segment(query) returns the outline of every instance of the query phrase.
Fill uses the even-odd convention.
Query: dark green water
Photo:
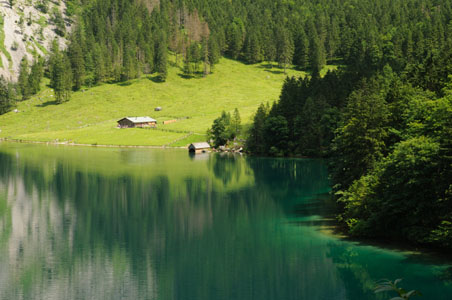
[[[325,232],[330,223],[323,217],[331,213],[327,195],[329,187],[325,165],[319,160],[264,159],[212,154],[191,156],[184,150],[106,149],[44,146],[0,143],[0,299],[255,299],[365,299],[388,299],[392,297],[376,297],[372,291],[375,280],[404,278],[403,287],[422,290],[425,299],[452,299],[452,267],[445,262],[437,259],[345,241]]]

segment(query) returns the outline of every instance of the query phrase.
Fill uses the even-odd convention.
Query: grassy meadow
[[[183,77],[179,68],[173,66],[168,68],[168,77],[166,82],[158,82],[155,75],[143,76],[139,79],[117,84],[105,84],[73,93],[70,101],[59,105],[55,104],[52,90],[46,86],[39,94],[26,101],[18,102],[17,107],[18,112],[10,112],[0,117],[0,137],[14,140],[84,144],[142,146],[158,146],[181,147],[193,142],[205,140],[206,131],[223,110],[232,112],[236,106],[240,112],[243,126],[250,125],[253,113],[261,102],[272,102],[278,99],[281,88],[286,75],[278,67],[269,68],[266,64],[248,65],[232,60],[223,58],[210,75],[204,78],[200,77],[187,79]],[[116,121],[127,116],[149,116],[158,120],[158,127],[154,129],[118,129]],[[287,76],[305,76],[304,72],[289,70]],[[162,121],[175,119],[175,123],[163,125]],[[153,109],[159,105],[163,110],[156,113]]]

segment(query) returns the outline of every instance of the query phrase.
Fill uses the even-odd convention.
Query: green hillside
[[[205,132],[222,110],[231,111],[235,108],[239,108],[243,124],[249,124],[258,104],[278,99],[285,75],[276,67],[270,69],[265,64],[249,65],[223,58],[215,68],[214,73],[206,77],[186,79],[182,77],[180,68],[170,67],[167,81],[163,83],[155,81],[153,76],[147,76],[124,83],[103,85],[73,93],[71,100],[65,103],[56,105],[50,88],[46,87],[40,93],[29,100],[17,103],[17,112],[10,112],[0,117],[0,138],[33,141],[64,142],[83,144],[116,145],[181,146],[191,142],[205,140]],[[159,121],[158,129],[118,129],[116,121],[124,116],[151,116]],[[289,70],[288,75],[303,76],[303,72]],[[163,125],[161,121],[179,119],[176,123]],[[161,106],[163,111],[157,112],[153,111],[156,106]]]

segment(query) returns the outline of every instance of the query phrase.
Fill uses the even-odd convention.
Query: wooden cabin
[[[145,117],[126,117],[117,121],[119,129],[120,128],[133,128],[137,127],[141,128],[146,127],[156,127],[157,121],[154,119],[147,116]]]
[[[199,143],[194,143],[190,144],[188,148],[189,152],[196,153],[204,153],[209,151],[211,147],[210,146],[207,142],[201,142]]]

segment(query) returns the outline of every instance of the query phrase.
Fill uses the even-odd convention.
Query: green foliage
[[[207,134],[209,139],[213,141],[213,146],[216,148],[225,145],[236,137],[240,126],[240,117],[237,108],[234,111],[233,117],[231,117],[231,113],[223,111],[220,117],[214,120],[212,127],[208,130]]]
[[[450,113],[451,105],[448,99],[435,100],[429,111],[425,111],[424,120],[408,123],[407,128],[401,134],[403,140],[395,144],[392,151],[373,166],[369,167],[362,172],[368,175],[355,179],[348,189],[340,190],[338,194],[340,203],[344,205],[344,212],[339,219],[348,224],[350,233],[360,236],[371,236],[388,237],[396,239],[401,238],[420,243],[431,243],[444,247],[451,247],[450,240],[450,219],[452,215],[450,191],[451,166],[450,127]],[[418,114],[417,110],[413,109],[413,105],[420,104],[414,98],[404,113],[406,120],[410,121],[418,118],[408,114]],[[336,177],[335,181],[339,182],[340,178]],[[423,127],[417,122],[422,122]],[[343,184],[349,183],[342,180]]]
[[[8,84],[2,75],[0,78],[0,114],[6,113],[7,112],[13,107],[15,103],[14,102],[15,98],[14,91],[13,87],[11,83]]]
[[[386,150],[385,143],[385,139],[387,136],[387,125],[389,114],[384,97],[377,91],[378,85],[376,82],[368,83],[364,83],[362,88],[352,93],[348,99],[346,108],[344,109],[343,116],[342,125],[336,132],[336,136],[332,143],[331,148],[334,164],[332,168],[332,177],[335,182],[340,182],[343,188],[347,188],[354,180],[358,179],[374,166],[377,161],[382,157]]]
[[[156,70],[159,74],[159,77],[161,81],[166,81],[167,75],[167,49],[166,44],[163,40],[158,43],[156,53],[156,63],[155,61]]]
[[[28,61],[25,55],[21,62],[18,80],[18,89],[21,95],[21,99],[24,100],[28,99],[32,95],[37,94],[40,90],[40,84],[42,79],[43,73],[43,63],[40,59],[36,59],[30,70]]]
[[[258,108],[256,114],[254,115],[253,122],[249,131],[249,135],[247,139],[246,146],[247,150],[252,153],[259,154],[265,154],[267,150],[265,143],[265,125],[266,119],[268,115],[268,108],[262,103]]]
[[[286,153],[288,134],[289,136],[289,130],[287,120],[282,116],[277,116],[273,117],[271,116],[265,120],[264,127],[265,135],[264,137],[266,148],[269,154],[275,156],[282,156]]]
[[[55,95],[55,101],[59,104],[66,101],[70,100],[70,95],[72,88],[72,83],[73,79],[70,60],[66,54],[66,53],[56,50],[52,55],[50,59],[50,68],[51,72],[50,77],[51,77],[50,86],[54,89]]]
[[[283,68],[285,73],[288,66],[288,65],[292,63],[293,56],[294,52],[294,46],[293,41],[291,35],[287,30],[283,29],[279,29],[277,33],[278,41],[277,48],[278,58],[278,62]]]
[[[236,136],[240,133],[241,129],[241,120],[239,111],[236,107],[234,110],[234,112],[231,121],[231,127],[234,134]]]
[[[71,64],[72,71],[74,84],[74,89],[79,90],[85,82],[85,60],[83,56],[83,52],[81,46],[82,42],[83,42],[80,36],[80,32],[77,34],[75,34],[68,50],[68,54]]]
[[[391,298],[391,300],[407,300],[413,297],[414,296],[423,296],[420,292],[415,290],[407,291],[402,288],[401,288],[396,285],[402,281],[402,279],[397,279],[393,282],[388,280],[384,280],[379,283],[378,284],[374,290],[375,293],[390,292],[394,292],[399,296]]]
[[[392,3],[361,1],[359,5],[349,6],[329,3],[328,7],[320,4],[315,8],[309,0],[304,7],[308,13],[303,15],[295,8],[288,14],[283,4],[279,7],[284,17],[270,26],[257,26],[259,18],[252,17],[253,27],[243,18],[246,30],[245,47],[240,53],[244,59],[253,63],[256,36],[267,44],[262,48],[266,60],[276,59],[283,68],[294,63],[299,69],[311,69],[311,78],[287,78],[277,102],[267,111],[259,107],[247,139],[247,149],[254,154],[281,156],[299,155],[329,157],[333,189],[341,211],[339,219],[352,235],[411,240],[418,243],[432,243],[449,248],[451,215],[450,178],[452,178],[452,115],[450,75],[452,71],[451,39],[447,36],[452,28],[446,21],[451,14],[449,9],[438,11],[429,18],[413,13],[412,5],[425,5],[431,9],[436,5],[432,2],[412,0],[402,3]],[[340,69],[323,75],[320,71],[328,60],[340,59],[344,64]],[[374,11],[383,12],[377,16]]]
[[[28,86],[29,90],[32,95],[37,94],[40,90],[40,86],[43,75],[43,64],[42,60],[39,60],[35,61],[31,68],[30,74],[28,78]]]
[[[30,94],[30,90],[28,78],[29,78],[29,68],[28,61],[26,57],[23,57],[21,61],[20,67],[19,70],[18,84],[19,90],[22,97],[22,100],[25,100],[29,98]]]

